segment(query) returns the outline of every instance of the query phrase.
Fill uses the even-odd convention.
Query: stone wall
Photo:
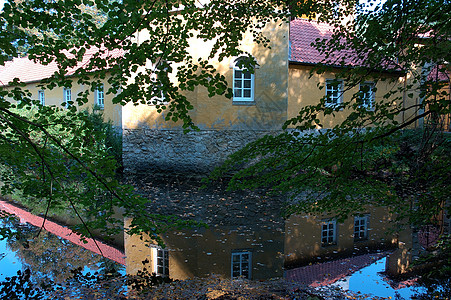
[[[240,149],[248,143],[267,134],[275,134],[279,132],[275,131],[253,130],[202,130],[198,132],[191,132],[184,134],[182,130],[170,130],[160,129],[141,128],[137,129],[123,129],[123,162],[125,167],[125,171],[129,173],[158,172],[192,173],[201,174],[210,171],[224,161],[227,156]]]

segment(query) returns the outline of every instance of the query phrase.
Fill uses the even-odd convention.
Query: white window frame
[[[63,102],[65,103],[64,107],[67,108],[69,108],[70,104],[67,102],[71,101],[71,89],[69,88],[64,88],[63,91]]]
[[[158,104],[159,105],[168,105],[169,103],[166,99],[166,98],[161,87],[154,85],[153,88],[158,88],[160,95],[161,96],[154,96],[152,99],[152,105]],[[155,70],[151,76],[151,79],[155,82],[159,81],[158,80],[158,76]]]
[[[235,62],[233,69],[233,102],[254,102],[255,86],[255,67],[254,70],[254,74],[244,68],[239,66],[239,62],[244,58],[238,58]],[[244,96],[245,90],[250,92],[249,96]]]
[[[359,85],[359,90],[360,94],[359,101],[360,106],[367,109],[368,110],[374,110],[375,92],[374,90],[375,86],[374,82],[364,82]],[[369,87],[368,91],[364,91],[364,87]]]
[[[250,251],[234,251],[231,255],[231,278],[235,278],[242,277],[249,279],[253,278],[252,277],[252,252]]]
[[[327,79],[326,82],[326,87],[325,89],[326,97],[325,104],[326,102],[326,107],[335,107],[341,105],[343,101],[343,80],[331,79]]]
[[[153,249],[152,247],[153,268],[153,272],[157,275],[164,277],[169,277],[169,251],[167,250],[162,248],[154,247]]]
[[[38,93],[38,97],[39,101],[42,106],[45,106],[45,94],[44,90],[39,90]]]
[[[321,243],[322,247],[325,247],[338,244],[337,243],[337,223],[335,219],[331,219],[333,220],[323,220],[321,223]]]
[[[104,91],[104,86],[102,83],[97,89],[96,87],[95,94],[95,102],[96,106],[100,108],[100,109],[104,109],[105,96]]]
[[[355,216],[354,219],[354,241],[358,241],[367,240],[368,238],[368,226],[369,216],[367,215],[363,215],[359,216]]]

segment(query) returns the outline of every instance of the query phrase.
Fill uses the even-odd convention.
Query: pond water
[[[384,274],[386,262],[386,258],[385,257],[358,271],[334,284],[335,286],[339,286],[345,290],[357,294],[362,294],[389,299],[409,299],[419,293],[423,293],[427,291],[425,288],[413,285],[414,286],[409,286],[396,284],[390,285],[388,280]]]
[[[75,285],[73,279],[77,277],[80,285],[87,281],[89,275],[94,274],[99,275],[106,274],[110,274],[117,271],[119,275],[125,275],[125,267],[117,263],[72,243],[55,235],[43,230],[38,234],[39,229],[27,223],[21,223],[15,219],[10,219],[6,220],[0,220],[0,227],[8,228],[17,234],[7,239],[0,240],[0,296],[4,296],[1,291],[1,288],[6,286],[5,282],[11,281],[14,276],[18,277],[18,270],[23,274],[26,269],[30,270],[31,277],[27,280],[35,286],[39,286],[42,284],[52,285],[52,288],[61,287],[67,283],[68,279],[72,280],[71,285]]]
[[[8,228],[17,234],[7,240],[0,240],[0,298],[5,295],[2,292],[3,283],[10,278],[27,269],[31,271],[31,281],[36,286],[45,283],[60,287],[60,293],[71,296],[85,292],[89,294],[98,281],[83,276],[96,273],[98,277],[109,274],[114,270],[119,275],[126,275],[124,266],[48,232],[44,230],[38,235],[38,228],[14,219],[7,219],[0,222],[0,227]],[[385,299],[409,299],[419,293],[425,293],[427,289],[420,287],[402,287],[402,285],[390,285],[388,281],[383,274],[385,270],[386,258],[382,258],[334,284],[356,295],[368,295]],[[110,281],[106,287],[104,286],[94,287],[99,293],[125,294],[125,284],[123,280],[124,276],[118,276],[119,280],[112,286]],[[112,299],[105,294],[105,298],[101,297],[97,299]],[[366,296],[362,296],[365,300]]]

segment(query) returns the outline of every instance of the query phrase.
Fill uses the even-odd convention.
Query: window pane
[[[242,78],[242,71],[240,70],[235,70],[235,78]]]
[[[251,88],[251,80],[244,80],[244,88]]]
[[[244,93],[243,97],[248,98],[252,97],[251,96],[251,90],[247,89],[243,91]]]
[[[244,78],[247,79],[251,79],[251,73],[249,72],[244,72]]]
[[[234,93],[234,97],[242,97],[242,90],[240,89],[235,89]]]
[[[241,276],[248,278],[249,278],[249,273],[248,269],[243,269]]]
[[[235,80],[235,88],[241,88],[242,86],[242,81],[240,80]]]

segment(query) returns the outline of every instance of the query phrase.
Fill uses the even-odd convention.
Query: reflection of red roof
[[[428,76],[428,80],[431,81],[450,81],[450,73],[448,70],[444,70],[445,67],[443,66],[435,66],[431,71]]]
[[[386,256],[390,252],[379,252],[381,253],[366,254],[348,258],[336,260],[314,265],[301,267],[289,270],[286,271],[286,279],[290,281],[294,281],[314,287],[329,285],[361,269]]]
[[[120,251],[110,246],[98,241],[94,241],[93,239],[89,238],[86,239],[87,243],[84,243],[80,238],[80,236],[69,229],[49,220],[45,220],[41,217],[32,214],[3,200],[0,200],[0,210],[13,214],[19,217],[21,222],[26,222],[33,225],[33,226],[40,227],[60,237],[91,251],[101,255],[120,264],[125,265],[125,261],[124,254]]]
[[[397,290],[412,286],[416,285],[418,278],[413,278],[401,281],[397,281],[391,280],[386,277],[384,279],[390,286],[392,288],[395,290]]]
[[[16,78],[23,82],[33,82],[40,81],[51,76],[58,71],[58,67],[55,61],[54,61],[47,65],[44,65],[38,62],[34,62],[26,57],[15,58],[11,61],[6,62],[4,66],[0,66],[0,85],[6,86],[11,81]],[[99,48],[95,47],[87,49],[83,57],[82,61],[78,63],[76,67],[69,69],[67,75],[73,75],[76,70],[84,67],[96,53],[99,53]],[[124,51],[120,49],[116,49],[109,51],[102,48],[100,57],[105,59],[108,58],[118,58],[124,55]],[[68,58],[74,58],[74,55],[68,52],[64,52]]]

